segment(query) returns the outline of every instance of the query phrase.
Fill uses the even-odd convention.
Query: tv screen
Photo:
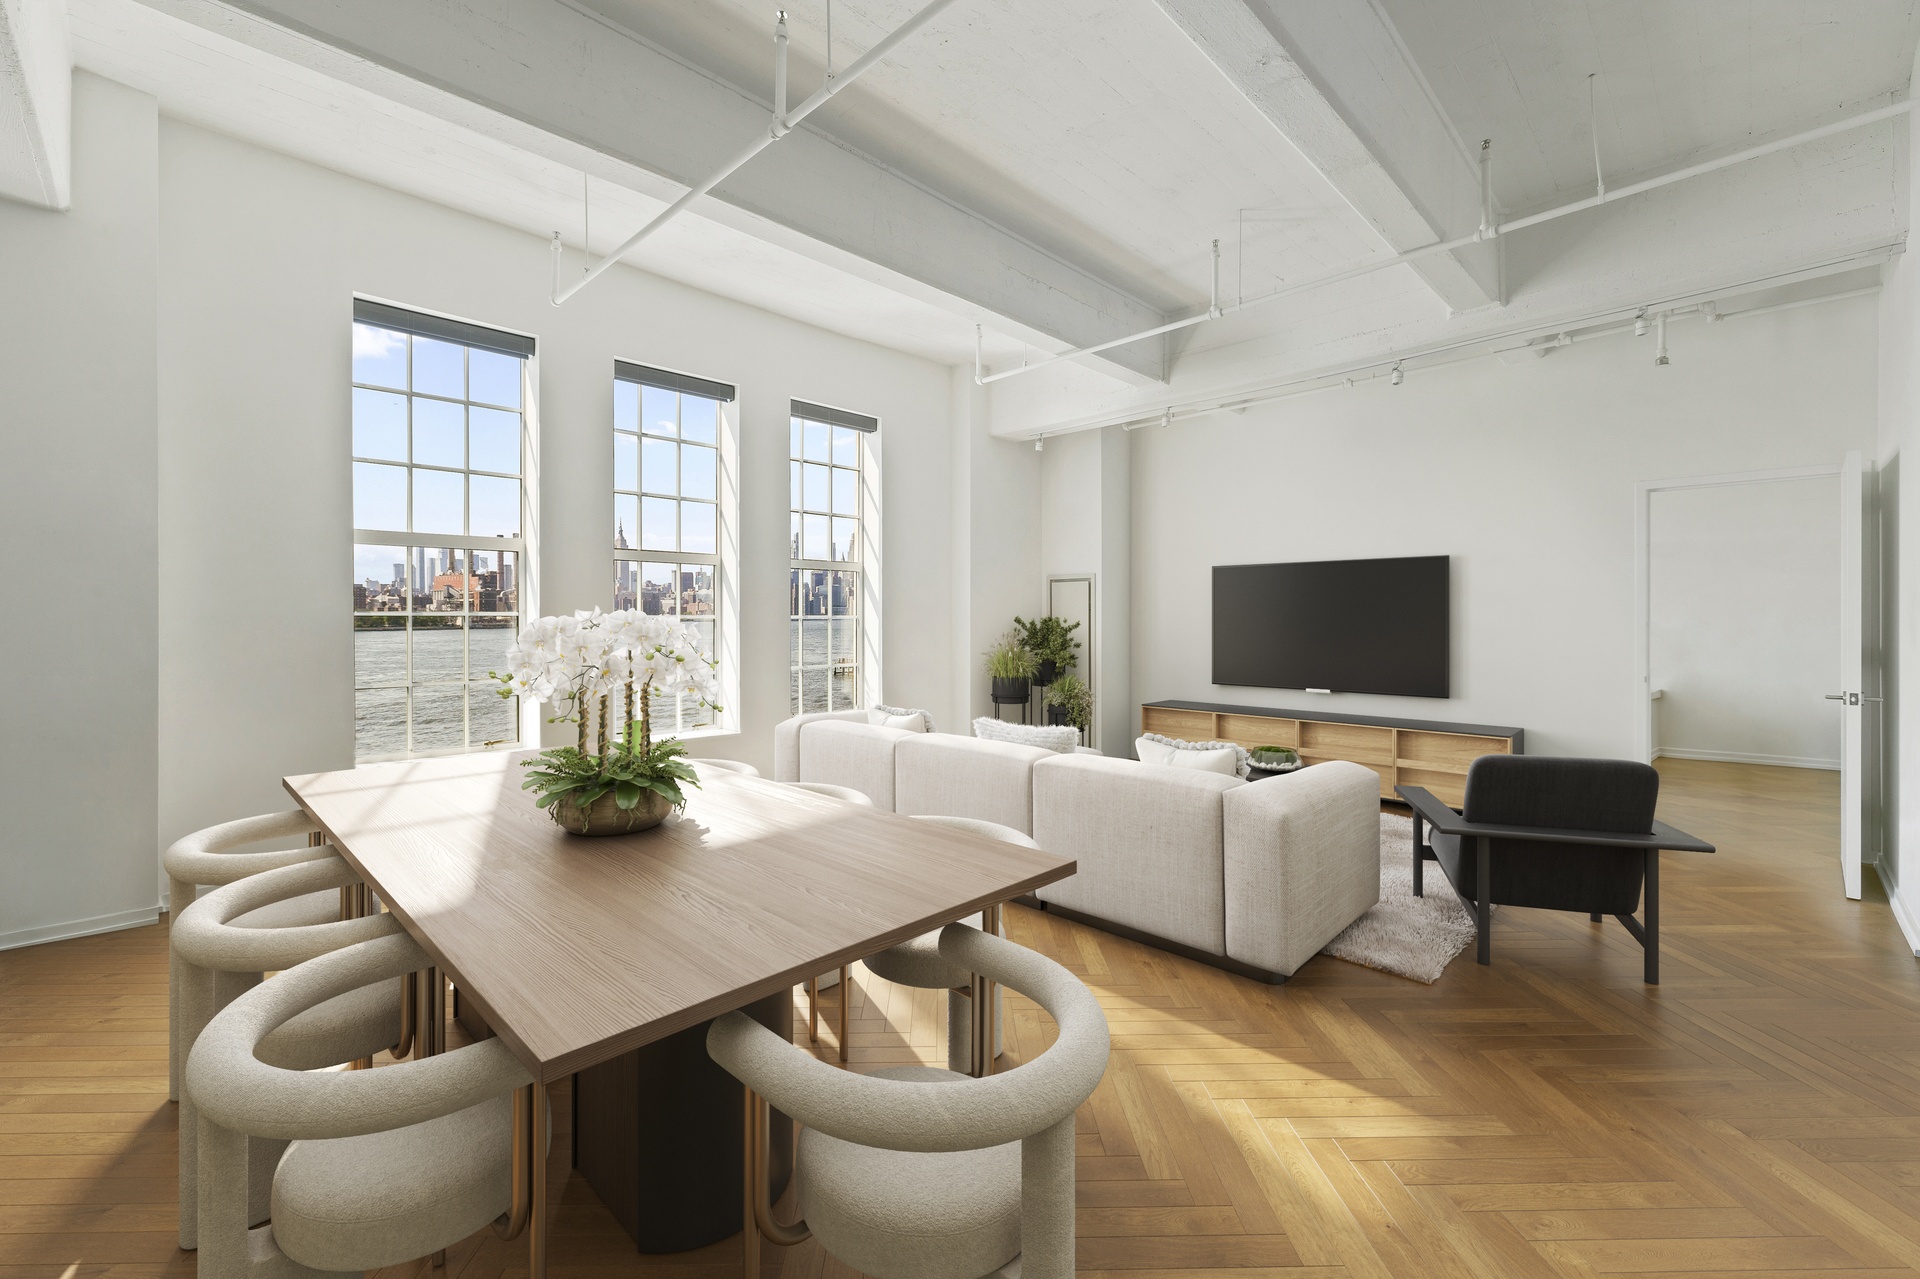
[[[1450,556],[1426,556],[1213,567],[1212,683],[1217,684],[1445,698],[1450,696],[1449,592]]]

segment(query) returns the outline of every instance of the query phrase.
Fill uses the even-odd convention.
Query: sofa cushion
[[[776,724],[774,734],[774,781],[792,782],[801,780],[799,763],[800,755],[800,732],[807,724],[824,721],[844,721],[868,723],[867,711],[844,711],[810,713],[792,717]]]
[[[927,733],[900,740],[895,749],[895,810],[904,815],[961,817],[993,822],[1028,835],[1032,829],[1032,766],[1054,754],[1042,748],[976,739],[950,734]]]
[[[1078,874],[1036,891],[1042,900],[1217,955],[1225,953],[1222,795],[1248,785],[1239,778],[1072,753],[1042,760],[1033,765],[1033,839],[1047,852],[1078,860]]]
[[[826,783],[848,787],[866,794],[878,808],[890,811],[894,808],[895,749],[900,741],[922,736],[916,733],[849,720],[824,719],[801,726],[798,781]]]
[[[1069,726],[1048,726],[1008,723],[989,717],[978,717],[973,722],[974,736],[979,739],[1040,747],[1057,753],[1070,753],[1079,745],[1079,730]]]

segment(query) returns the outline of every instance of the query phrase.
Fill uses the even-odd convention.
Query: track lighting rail
[[[775,31],[775,106],[768,129],[716,171],[697,184],[564,288],[560,285],[562,248],[560,233],[555,231],[551,245],[553,278],[550,300],[554,306],[564,303],[696,201],[784,136],[803,120],[884,58],[954,1],[931,0],[913,16],[866,51],[841,73],[830,72],[821,88],[791,111],[786,110],[787,84],[787,32],[785,11],[780,12]]]

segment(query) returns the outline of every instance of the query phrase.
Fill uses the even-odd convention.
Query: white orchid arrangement
[[[548,722],[578,722],[578,746],[549,750],[525,763],[536,768],[522,785],[539,793],[538,804],[549,809],[564,797],[583,811],[611,791],[621,811],[635,809],[649,790],[679,807],[685,804],[682,782],[699,783],[678,740],[652,741],[650,707],[653,696],[692,693],[700,704],[719,712],[714,660],[700,649],[693,629],[671,618],[627,610],[606,612],[596,609],[565,616],[541,617],[524,628],[508,654],[508,672],[492,672],[502,697],[522,696],[550,704],[557,712]],[[621,699],[624,715],[620,742],[609,742],[614,699]],[[597,750],[590,750],[591,726],[598,723]]]

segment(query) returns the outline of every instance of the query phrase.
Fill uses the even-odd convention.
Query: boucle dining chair
[[[975,928],[954,924],[940,931],[938,956],[960,970],[982,973],[1037,1002],[1058,1024],[1058,1038],[1045,1052],[1010,1072],[977,1079],[928,1067],[889,1067],[867,1076],[833,1069],[738,1012],[724,1015],[708,1030],[708,1053],[745,1085],[750,1137],[746,1273],[753,1275],[761,1233],[793,1243],[809,1232],[838,1260],[877,1279],[977,1279],[1018,1261],[1019,1279],[1072,1279],[1075,1263],[1075,1110],[1091,1095],[1103,1075],[1111,1049],[1107,1022],[1097,1000],[1071,973],[1050,959]],[[768,1104],[804,1126],[796,1150],[797,1199],[803,1222],[781,1227],[771,1220],[764,1156]]]
[[[688,760],[697,768],[713,768],[718,770],[756,778],[761,776],[758,769],[747,763],[727,759],[710,757],[701,757]]]
[[[851,990],[849,966],[841,966],[836,973],[809,978],[806,983],[809,1017],[809,1042],[818,1042],[819,994],[823,977],[832,977],[839,986],[841,994],[838,1058],[843,1062],[848,1061],[848,1044]],[[847,787],[827,783],[797,782],[778,783],[790,789],[803,791],[863,807],[874,807],[873,800],[863,792]]]
[[[188,1054],[216,1014],[250,989],[259,988],[261,972],[279,972],[339,948],[400,931],[398,919],[383,913],[320,923],[265,928],[242,923],[277,905],[333,890],[359,884],[358,876],[342,858],[330,851],[325,858],[260,872],[202,895],[175,919],[171,947],[180,964],[178,1031],[183,1055]],[[369,1058],[384,1048],[404,1052],[406,994],[400,982],[377,988],[357,989],[310,1011],[279,1028],[263,1049],[272,1061],[292,1069],[316,1069]],[[180,1099],[178,1152],[180,1247],[197,1247],[198,1128],[194,1095],[183,1086]],[[253,1222],[263,1219],[277,1144],[263,1139],[255,1148]]]
[[[971,974],[940,956],[937,931],[890,947],[863,961],[871,972],[885,980],[914,988],[947,990],[948,1068],[956,1072],[967,1072],[972,1055]],[[913,819],[940,825],[1027,848],[1039,848],[1030,837],[1007,826],[976,819],[936,816],[917,816]],[[993,1056],[997,1058],[1001,1051],[1002,1002],[997,992],[994,999]],[[979,929],[983,919],[977,915],[960,923]]]
[[[170,845],[161,858],[169,879],[169,912],[174,920],[194,901],[200,889],[222,886],[263,871],[336,855],[318,842],[319,827],[301,810],[236,819],[190,833]],[[275,903],[247,923],[274,926],[316,923],[339,917],[337,901],[322,894],[309,898]],[[179,970],[177,958],[169,958],[169,1100],[179,1100],[179,1075],[186,1054],[178,1034]],[[238,852],[257,843],[299,839],[297,847]]]
[[[183,1083],[199,1110],[201,1230],[199,1279],[316,1279],[351,1274],[429,1256],[489,1224],[510,1238],[525,1225],[531,1167],[521,1135],[546,1131],[549,1125],[525,1123],[517,1111],[544,1096],[498,1037],[415,1061],[354,1072],[313,1071],[272,1061],[274,1041],[303,1019],[370,989],[381,991],[433,962],[411,937],[396,932],[315,957],[246,992],[214,1017],[190,1052]],[[289,1142],[271,1178],[270,1224],[250,1232],[248,1142],[254,1136]]]

